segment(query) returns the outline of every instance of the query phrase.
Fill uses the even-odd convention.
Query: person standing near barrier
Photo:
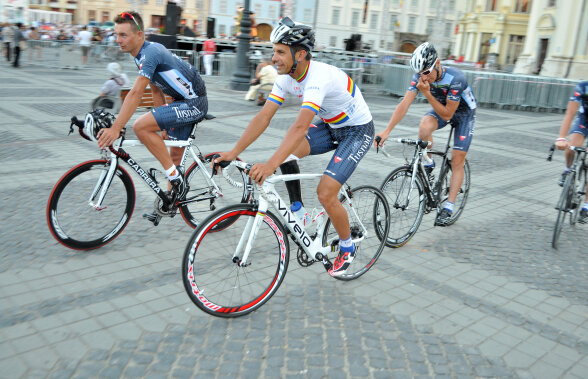
[[[212,65],[213,63],[214,55],[217,49],[215,42],[209,38],[203,43],[203,63],[205,70],[205,75],[208,76],[212,75],[213,69]]]
[[[92,32],[88,31],[85,24],[78,33],[76,38],[79,42],[82,54],[82,65],[86,67],[88,54],[91,46],[91,41],[93,36]]]
[[[17,23],[14,32],[14,56],[13,67],[17,68],[20,67],[19,60],[21,51],[26,49],[26,39],[23,33],[24,27],[21,23]]]
[[[570,167],[573,163],[575,151],[567,149],[571,146],[578,147],[582,147],[588,134],[588,81],[583,81],[578,83],[569,99],[565,115],[560,128],[559,135],[555,142],[556,149],[565,150],[565,169],[562,174],[558,185],[563,186]],[[580,212],[578,222],[585,223],[588,221],[588,193],[586,193],[585,201]]]
[[[436,50],[432,44],[425,42],[416,48],[410,59],[410,66],[415,72],[405,96],[395,110],[386,129],[375,135],[381,137],[380,146],[384,143],[393,129],[403,118],[416,97],[419,91],[424,95],[433,109],[426,113],[419,124],[419,139],[433,141],[432,133],[450,123],[455,127],[453,150],[451,160],[452,173],[448,200],[437,217],[434,225],[446,226],[452,216],[454,203],[464,178],[464,166],[467,153],[473,136],[475,119],[475,112],[477,105],[473,92],[464,75],[459,69],[441,66]],[[435,162],[424,168],[429,172],[434,169]]]
[[[245,100],[254,101],[256,92],[259,87],[265,84],[273,84],[277,77],[278,73],[271,63],[271,60],[268,58],[262,58],[261,62],[257,66],[254,79],[252,79],[251,84],[247,93],[245,96]],[[258,105],[263,105],[267,99],[263,98],[263,94],[260,94],[260,98],[258,98]]]
[[[34,42],[28,47],[30,47],[28,55],[28,59],[32,62],[33,58],[33,52],[36,51],[37,53],[37,60],[41,60],[41,53],[42,49],[38,42]],[[35,27],[31,26],[29,32],[27,36],[27,39],[31,41],[36,41],[40,40],[40,36]]]
[[[6,61],[11,62],[13,42],[14,40],[14,30],[13,26],[9,23],[6,23],[3,28],[2,30],[2,34],[4,45]]]
[[[195,68],[172,53],[159,43],[145,41],[143,21],[138,12],[122,12],[114,18],[117,41],[122,52],[131,54],[139,70],[137,79],[123,102],[120,112],[110,128],[102,129],[98,132],[98,147],[105,148],[113,144],[120,136],[120,132],[135,112],[144,94],[146,87],[150,86],[153,96],[154,108],[137,119],[132,126],[138,138],[159,161],[172,185],[172,203],[186,194],[188,189],[183,178],[183,174],[174,163],[182,155],[182,148],[173,148],[172,153],[168,152],[160,132],[165,131],[170,140],[187,140],[195,123],[203,119],[208,110],[207,94],[204,82]],[[164,93],[175,99],[171,104],[165,104]]]

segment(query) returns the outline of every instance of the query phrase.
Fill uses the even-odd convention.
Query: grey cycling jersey
[[[164,93],[170,96],[175,100],[193,99],[199,97],[206,96],[206,92],[205,85],[198,72],[195,68],[172,53],[159,43],[146,41],[141,48],[138,54],[134,59],[139,71],[139,75],[145,77],[162,89]]]

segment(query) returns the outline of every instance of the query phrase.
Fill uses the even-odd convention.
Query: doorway
[[[538,75],[540,72],[545,59],[547,54],[548,45],[549,39],[540,39],[539,44],[539,51],[537,65],[536,71],[534,73]]]

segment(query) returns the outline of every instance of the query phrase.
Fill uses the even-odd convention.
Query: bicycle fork
[[[107,208],[106,206],[102,206],[103,201],[109,188],[118,165],[118,161],[116,157],[111,157],[110,163],[108,168],[106,171],[105,169],[101,170],[100,176],[88,200],[88,205],[99,211],[103,210]]]

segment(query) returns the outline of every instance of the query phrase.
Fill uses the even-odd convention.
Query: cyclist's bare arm
[[[406,91],[405,95],[394,111],[388,124],[387,128],[382,132],[376,134],[376,136],[380,136],[381,138],[379,145],[382,146],[389,135],[396,125],[401,121],[408,111],[410,107],[417,95],[417,93],[413,91]],[[374,141],[374,145],[377,146],[378,142]]]
[[[163,92],[159,87],[152,83],[150,83],[150,87],[151,89],[154,106],[154,107],[158,107],[165,104],[165,98]]]
[[[259,113],[257,113],[250,122],[247,128],[231,151],[219,153],[219,157],[215,159],[215,163],[223,161],[230,161],[235,160],[238,155],[240,154],[264,132],[268,128],[269,124],[279,107],[278,105],[268,100]]]
[[[559,132],[558,140],[556,140],[555,144],[558,149],[563,150],[569,147],[569,144],[566,138],[573,120],[581,103],[573,101],[569,101],[567,107],[566,112],[562,121]]]
[[[428,82],[424,82],[421,77],[418,82],[417,87],[423,94],[425,96],[435,112],[444,120],[449,121],[453,116],[459,105],[459,101],[446,100],[446,105],[444,105],[437,100],[430,92],[430,86]]]
[[[305,137],[308,131],[310,124],[315,116],[314,112],[308,109],[301,109],[293,125],[289,128],[278,149],[266,163],[255,164],[251,169],[249,173],[250,177],[261,185],[268,176],[273,174],[276,169],[283,163],[285,159],[297,149],[302,142],[305,142]]]
[[[140,102],[146,88],[150,81],[146,78],[139,75],[134,85],[125,98],[119,114],[113,124],[111,128],[103,129],[99,132],[98,146],[102,148],[109,146],[120,136],[120,132],[122,129],[130,119],[136,110]]]

